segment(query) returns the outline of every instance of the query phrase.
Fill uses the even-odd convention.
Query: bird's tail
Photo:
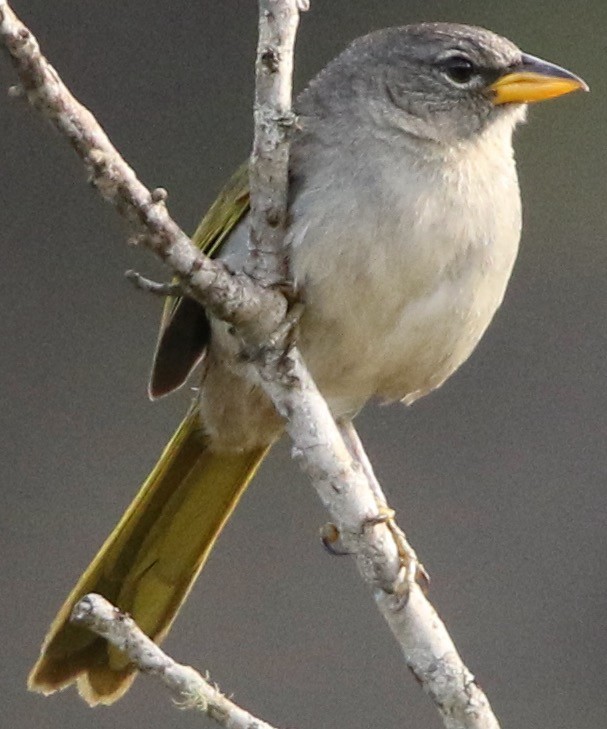
[[[196,413],[192,412],[185,418],[132,503],[66,600],[52,624],[43,644],[40,657],[30,673],[28,683],[29,689],[48,694],[76,682],[81,695],[90,705],[113,703],[127,691],[136,674],[124,655],[85,629],[68,623],[71,610],[79,599],[89,592],[97,592],[133,616],[143,631],[158,643],[167,633],[222,528],[267,452],[270,446],[243,453],[215,453],[205,445]]]

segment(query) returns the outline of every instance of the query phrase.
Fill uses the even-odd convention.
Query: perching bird
[[[378,31],[357,40],[320,72],[295,102],[299,122],[291,144],[288,258],[290,275],[304,307],[297,345],[336,418],[352,418],[372,397],[411,403],[441,385],[470,355],[500,305],[516,257],[521,229],[521,207],[512,144],[513,129],[525,118],[526,104],[586,88],[583,81],[568,71],[525,54],[509,41],[481,28],[450,24],[422,24]],[[125,657],[100,638],[67,622],[73,604],[87,592],[99,592],[131,615],[153,640],[162,641],[219,533],[271,444],[280,436],[284,426],[262,393],[238,377],[230,363],[231,344],[226,325],[211,319],[197,302],[184,298],[168,309],[162,324],[150,386],[154,398],[180,387],[195,367],[200,388],[194,404],[128,510],[75,587],[53,623],[28,682],[31,689],[49,693],[75,682],[88,703],[112,703],[127,690],[136,673]],[[244,167],[229,183],[198,228],[193,241],[203,249],[226,257],[235,269],[242,263],[246,249],[248,218],[247,176]]]

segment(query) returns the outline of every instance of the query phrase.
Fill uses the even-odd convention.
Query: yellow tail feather
[[[70,624],[69,617],[74,604],[88,592],[97,592],[133,616],[143,631],[158,643],[164,638],[223,527],[267,452],[270,446],[243,453],[216,453],[208,449],[201,433],[197,413],[191,412],[182,423],[134,500],[68,597],[52,624],[43,644],[40,657],[30,673],[28,685],[31,690],[48,694],[77,682],[80,694],[90,705],[113,703],[127,691],[135,676],[134,671],[122,654],[88,631]]]

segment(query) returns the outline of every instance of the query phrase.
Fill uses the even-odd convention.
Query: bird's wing
[[[156,398],[171,392],[183,384],[191,371],[204,355],[210,336],[210,324],[203,307],[192,299],[181,297],[166,297],[148,390],[151,398]],[[194,244],[207,255],[215,257],[223,244],[247,212],[249,208],[248,165],[244,163],[232,177],[223,189],[202,220],[192,237]]]

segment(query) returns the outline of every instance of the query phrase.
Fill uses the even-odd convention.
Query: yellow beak
[[[588,91],[589,87],[582,79],[563,68],[530,55],[523,54],[521,63],[496,80],[489,88],[493,93],[493,103],[497,105],[508,103],[531,103],[541,101],[563,95],[577,90]]]

